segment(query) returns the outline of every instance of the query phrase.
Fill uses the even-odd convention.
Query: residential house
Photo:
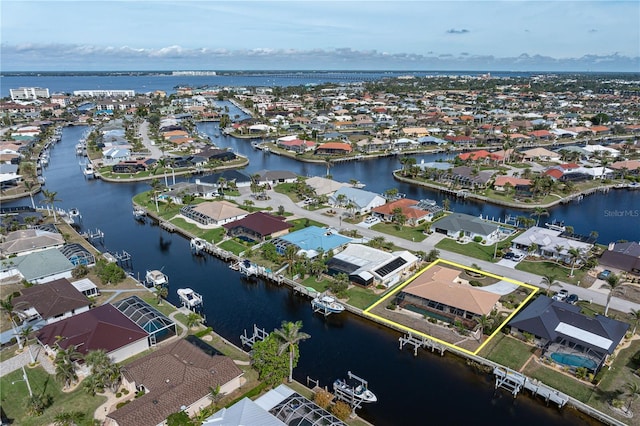
[[[514,238],[511,243],[512,248],[533,254],[539,256],[557,260],[568,264],[574,262],[568,250],[575,249],[582,253],[586,254],[593,246],[593,244],[562,236],[563,230],[552,229],[533,226]]]
[[[499,226],[493,223],[475,216],[459,213],[452,213],[432,223],[430,227],[431,231],[443,234],[453,238],[465,238],[471,240],[480,238],[484,241],[489,242],[496,241],[499,237]]]
[[[352,210],[357,213],[364,214],[369,212],[374,208],[384,205],[387,202],[385,198],[375,193],[351,187],[342,187],[336,191],[329,197],[329,201],[333,206],[345,208],[350,205]]]
[[[240,209],[236,204],[226,201],[214,201],[185,206],[181,208],[180,212],[185,218],[193,220],[203,225],[220,225],[244,218],[249,214],[246,210]]]
[[[156,160],[152,158],[144,158],[146,159],[125,160],[113,165],[112,168],[113,173],[122,174],[134,174],[145,171],[149,170],[155,166]]]
[[[19,276],[29,282],[35,284],[46,282],[61,278],[71,278],[71,274],[75,266],[58,248],[50,248],[45,250],[35,252],[24,255],[2,260],[2,267],[3,275],[8,276]]]
[[[295,246],[299,255],[303,255],[309,258],[314,258],[320,253],[335,253],[341,250],[346,245],[351,242],[351,238],[346,237],[330,229],[313,226],[309,226],[304,228],[272,240],[271,242],[275,245],[279,254],[284,255],[288,246],[292,245]]]
[[[507,185],[516,190],[517,191],[527,191],[531,185],[532,181],[529,179],[519,178],[508,176],[501,175],[496,177],[493,184],[494,190],[502,192],[506,191]]]
[[[383,285],[388,288],[402,280],[419,260],[416,256],[407,251],[399,251],[391,253],[361,244],[349,244],[344,250],[331,257],[327,263],[328,275],[336,275],[342,273],[348,275],[350,282],[363,287],[371,287],[377,285]]]
[[[74,344],[77,351],[84,355],[94,350],[103,349],[114,363],[120,362],[144,351],[149,348],[148,333],[140,327],[111,304],[105,304],[84,312],[45,326],[37,332],[37,338],[47,353],[55,356],[58,345],[65,350]]]
[[[283,137],[276,140],[276,145],[280,148],[298,153],[302,153],[313,150],[316,146],[315,142],[307,140],[303,140],[296,137]]]
[[[21,256],[36,252],[53,248],[61,248],[65,243],[64,237],[58,232],[54,232],[46,230],[33,228],[9,232],[6,236],[2,237],[2,243],[0,243],[0,256],[7,257],[14,255]]]
[[[426,269],[411,281],[396,297],[398,306],[420,312],[432,317],[452,323],[459,320],[467,327],[472,328],[478,325],[474,318],[490,315],[493,310],[497,308],[500,295],[484,290],[480,287],[471,286],[468,282],[460,277],[461,271],[438,265],[434,265]]]
[[[363,138],[355,143],[358,150],[364,153],[380,152],[391,149],[392,145],[391,141],[389,139],[385,140],[378,138]]]
[[[543,352],[542,356],[565,367],[576,369],[575,365],[563,360],[567,358],[578,359],[581,365],[595,374],[604,364],[607,359],[621,342],[629,328],[629,324],[598,314],[591,316],[582,314],[579,306],[557,301],[541,294],[514,317],[508,324],[511,328],[511,334],[523,338],[525,333],[532,335],[538,347],[542,348]]]
[[[333,193],[342,187],[348,184],[343,183],[330,179],[318,176],[314,176],[309,178],[305,180],[305,184],[314,190],[314,193],[319,196],[322,195],[328,195]]]
[[[169,415],[184,410],[189,416],[193,416],[211,403],[211,389],[219,389],[220,395],[229,394],[240,388],[243,372],[235,364],[232,359],[219,353],[205,343],[191,336],[188,340],[180,339],[128,364],[123,367],[123,386],[132,393],[143,391],[143,395],[107,415],[105,426],[131,426],[163,424]]]
[[[232,237],[237,237],[253,241],[263,241],[268,238],[275,238],[286,234],[293,225],[284,221],[285,217],[275,216],[262,212],[255,212],[241,219],[224,224],[223,227],[227,230],[227,234]]]
[[[607,249],[602,254],[598,262],[602,266],[638,275],[640,275],[640,244],[634,241],[632,242],[613,242],[609,244]]]
[[[272,185],[276,185],[279,183],[294,183],[297,179],[298,175],[290,171],[286,170],[276,170],[272,171],[268,170],[262,170],[255,173],[254,176],[258,176],[258,183],[266,183]]]
[[[19,317],[25,321],[29,322],[38,321],[38,329],[42,326],[62,320],[89,310],[91,304],[90,300],[65,278],[61,278],[53,281],[24,288],[20,290],[20,295],[12,299],[13,306],[15,307]]]
[[[348,154],[352,152],[352,148],[350,144],[341,142],[327,142],[316,147],[315,152],[316,155],[343,155]]]
[[[541,147],[538,147],[527,150],[521,152],[524,161],[535,161],[539,160],[546,161],[560,161],[561,155],[557,153]]]
[[[433,220],[433,212],[419,208],[419,201],[406,198],[400,198],[400,199],[389,202],[381,206],[372,209],[372,215],[377,217],[386,222],[393,222],[396,214],[396,209],[399,209],[401,214],[405,217],[407,226],[415,226],[425,221],[429,221]]]

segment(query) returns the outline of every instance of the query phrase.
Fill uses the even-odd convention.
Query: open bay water
[[[231,342],[240,346],[240,336],[245,329],[250,333],[254,324],[269,331],[280,326],[282,321],[303,321],[303,331],[312,336],[300,344],[300,360],[293,377],[304,384],[308,376],[330,389],[334,378],[346,378],[347,370],[369,381],[370,388],[378,397],[378,403],[366,405],[357,413],[377,426],[437,424],[458,425],[478,424],[561,425],[599,424],[569,408],[546,407],[542,400],[522,394],[515,399],[505,391],[495,391],[493,376],[475,372],[459,358],[447,353],[443,357],[421,349],[415,358],[411,349],[398,350],[399,333],[346,312],[326,318],[312,311],[309,299],[293,293],[290,289],[259,280],[251,281],[243,279],[224,262],[210,256],[200,257],[191,255],[188,240],[178,234],[171,234],[152,224],[141,224],[133,218],[131,199],[135,194],[149,189],[149,183],[110,184],[99,180],[84,180],[74,147],[85,129],[81,127],[64,128],[62,141],[52,148],[50,165],[45,169],[46,189],[57,192],[57,206],[67,209],[78,208],[83,216],[81,227],[82,231],[100,229],[105,233],[104,244],[95,243],[99,250],[117,252],[126,251],[131,254],[134,274],[144,277],[146,269],[162,269],[170,278],[169,300],[178,306],[177,288],[190,287],[203,295],[207,324]],[[254,151],[250,170],[279,165],[295,172],[309,166],[272,155],[270,161],[259,151]],[[366,173],[374,169],[373,179],[388,181],[383,162],[370,161],[356,164],[367,171],[352,177],[363,181],[370,188],[375,186]],[[27,199],[2,204],[8,206],[30,204]],[[338,179],[343,177],[340,165],[331,171]],[[322,173],[325,167],[319,166],[308,171]],[[42,194],[35,198],[41,206]],[[248,145],[249,141],[236,141]]]

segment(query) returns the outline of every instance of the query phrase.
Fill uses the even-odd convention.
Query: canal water
[[[346,312],[326,318],[313,313],[308,299],[292,293],[289,289],[261,281],[245,281],[224,262],[212,257],[199,257],[191,255],[188,241],[177,234],[171,234],[151,224],[141,224],[132,217],[131,199],[135,194],[149,189],[149,183],[110,184],[99,180],[84,180],[74,146],[85,129],[81,127],[64,128],[62,141],[52,149],[50,165],[45,169],[46,189],[57,192],[57,206],[67,209],[78,208],[82,214],[82,231],[101,229],[105,233],[103,245],[96,243],[97,249],[115,252],[126,251],[132,255],[134,273],[142,277],[146,269],[162,269],[170,278],[169,300],[178,306],[177,288],[190,287],[203,295],[207,324],[228,340],[240,346],[240,336],[245,329],[250,332],[254,324],[269,331],[280,326],[282,321],[303,321],[303,330],[312,337],[300,344],[300,360],[293,377],[304,384],[309,377],[330,388],[334,378],[345,378],[348,370],[369,381],[370,388],[378,397],[378,402],[361,408],[359,415],[377,425],[416,425],[434,422],[456,425],[493,423],[498,425],[516,423],[523,425],[583,425],[592,422],[572,410],[545,406],[543,401],[522,395],[515,399],[505,392],[495,392],[492,376],[475,373],[458,358],[449,354],[444,356],[421,350],[415,358],[411,349],[399,350],[398,333]],[[337,179],[355,178],[367,184],[367,188],[379,191],[394,185],[386,173],[396,165],[391,158],[334,167],[331,171]],[[301,164],[273,155],[264,155],[251,149],[248,141],[237,141],[230,138],[226,141],[251,158],[250,172],[264,168],[293,170],[303,174],[323,174],[324,167]],[[2,204],[5,205],[29,205],[29,199]],[[432,198],[438,195],[419,192]],[[409,188],[401,190],[412,195]],[[41,193],[36,199],[41,203]]]

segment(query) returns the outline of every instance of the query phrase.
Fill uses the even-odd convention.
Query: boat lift
[[[253,333],[251,337],[247,336],[246,328],[240,338],[243,345],[252,348],[254,344],[258,341],[263,341],[268,337],[269,333],[267,333],[265,329],[260,329],[254,323],[253,328]]]
[[[356,386],[347,385],[347,390],[343,389],[334,382],[333,387],[336,398],[349,404],[352,408],[352,417],[355,417],[355,410],[361,407],[362,403],[365,402],[362,398],[355,397],[356,394],[355,389],[360,386],[365,389],[368,389],[368,382],[365,380],[348,371],[348,375],[349,379],[355,380],[359,382],[360,384]]]

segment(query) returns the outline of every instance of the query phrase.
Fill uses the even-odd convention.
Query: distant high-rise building
[[[39,98],[49,98],[50,96],[48,88],[30,87],[22,87],[17,89],[10,89],[10,94],[13,101],[20,100],[35,100]]]

